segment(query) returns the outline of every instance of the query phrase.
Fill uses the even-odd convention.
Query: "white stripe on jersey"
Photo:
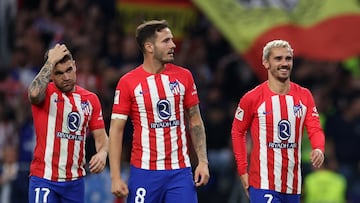
[[[141,142],[143,153],[142,152],[141,163],[141,168],[144,169],[150,169],[150,163],[149,165],[150,159],[150,151],[146,151],[145,149],[150,149],[149,134],[149,132],[148,128],[143,128],[142,126],[141,132]],[[138,104],[138,108],[140,113],[140,119],[141,125],[148,126],[147,114],[146,113],[144,98],[142,97],[136,97],[136,103]],[[137,92],[143,91],[143,90],[140,83],[135,89],[134,87],[134,95],[137,95]]]
[[[278,123],[279,123],[281,119],[281,115],[280,100],[278,95],[275,95],[271,97],[272,105],[273,120],[273,124]],[[275,190],[277,191],[281,191],[281,173],[282,175],[281,167],[280,168],[274,167],[274,176]],[[279,162],[281,166],[282,165],[282,158],[281,149],[279,148],[275,148],[273,149],[274,153],[274,166],[278,165]],[[273,125],[274,126],[273,131],[273,142],[278,143],[282,142],[278,136],[278,128]]]
[[[50,102],[48,118],[47,134],[46,139],[45,155],[44,156],[45,161],[44,178],[51,180],[52,172],[52,165],[51,167],[52,161],[54,145],[55,127],[55,126],[57,114],[57,106],[56,102]],[[54,94],[52,95],[51,96],[50,101],[54,101],[58,99],[58,95]]]
[[[289,162],[288,160],[287,186],[291,186],[293,185],[294,175],[294,168],[295,162],[294,151],[299,149],[297,148],[289,148],[287,149],[288,157]],[[285,99],[286,99],[287,110],[288,114],[288,119],[290,122],[291,123],[296,124],[296,119],[293,108],[294,106],[294,100],[292,96],[286,95]],[[291,135],[296,135],[296,132],[295,125],[291,125]],[[295,143],[295,136],[290,136],[289,140],[287,141],[290,143]],[[291,187],[287,187],[287,189],[286,193],[292,193]]]
[[[260,181],[261,179],[260,187],[263,188],[269,188],[268,170],[267,147],[267,138],[266,129],[260,128],[259,129],[259,134],[260,158],[259,156],[260,162],[259,160],[260,166]],[[260,115],[264,112],[266,112],[265,103],[261,104],[258,110],[258,114]],[[266,124],[266,116],[264,116],[259,118],[259,126],[263,126],[260,124]]]

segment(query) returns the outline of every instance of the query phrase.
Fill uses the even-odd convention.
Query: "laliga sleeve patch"
[[[235,118],[241,121],[243,120],[244,114],[244,110],[239,107],[237,107],[235,114]]]

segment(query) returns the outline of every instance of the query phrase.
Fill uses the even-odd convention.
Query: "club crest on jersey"
[[[90,109],[90,105],[88,101],[82,101],[81,103],[81,107],[85,115],[90,115],[91,110]]]
[[[79,128],[81,122],[81,118],[79,113],[77,112],[71,112],[68,114],[67,121],[67,126],[69,131],[72,132],[76,132]]]
[[[175,82],[170,82],[169,85],[171,92],[175,95],[179,95],[180,93],[180,86],[178,81],[173,81]]]
[[[296,104],[298,105],[294,105],[293,108],[295,117],[299,118],[302,117],[303,113],[302,106],[301,104]]]

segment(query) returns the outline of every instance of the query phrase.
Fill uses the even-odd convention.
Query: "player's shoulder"
[[[81,96],[92,97],[97,97],[97,94],[89,90],[84,88],[84,87],[77,85],[76,86],[76,93],[80,94]]]
[[[182,66],[177,65],[175,64],[169,63],[167,64],[166,65],[167,71],[169,72],[173,72],[181,74],[191,74],[190,70]]]
[[[291,90],[295,92],[301,94],[305,94],[303,93],[309,94],[310,92],[311,91],[307,88],[303,86],[301,86],[301,85],[294,82],[290,82],[291,88]]]
[[[122,74],[121,79],[129,79],[131,80],[133,78],[139,77],[141,74],[142,73],[144,72],[142,68],[142,65],[140,65],[136,67],[135,68],[130,70],[123,75]]]
[[[256,86],[252,89],[246,92],[243,97],[254,99],[258,98],[267,87],[266,82],[264,82]]]

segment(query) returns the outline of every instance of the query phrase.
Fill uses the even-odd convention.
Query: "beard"
[[[163,64],[170,63],[174,62],[174,54],[169,54],[169,52],[160,52],[155,49],[154,56],[155,59]]]

